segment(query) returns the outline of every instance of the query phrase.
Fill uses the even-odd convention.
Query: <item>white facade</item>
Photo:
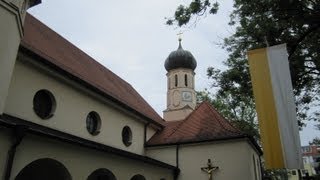
[[[261,175],[260,158],[258,154],[246,139],[241,139],[243,140],[206,143],[187,144],[183,145],[173,146],[151,147],[147,149],[147,155],[153,158],[163,161],[172,165],[176,165],[180,168],[181,172],[178,178],[180,180],[207,179],[208,174],[202,171],[201,172],[201,167],[206,167],[208,159],[211,159],[213,165],[219,167],[213,174],[213,179],[229,180],[233,179],[242,180],[261,180]]]

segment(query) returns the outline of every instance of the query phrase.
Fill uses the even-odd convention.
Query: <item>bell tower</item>
[[[167,108],[163,112],[164,119],[167,121],[180,120],[184,119],[195,109],[196,105],[196,93],[194,89],[195,85],[194,80],[194,75],[195,75],[194,71],[197,65],[196,61],[192,54],[188,51],[183,49],[181,43],[181,38],[179,38],[179,45],[177,50],[170,53],[165,62],[165,68],[167,71]]]
[[[18,51],[21,39],[23,36],[23,24],[27,9],[40,3],[41,3],[41,0],[0,0],[0,61],[0,115],[3,113],[5,102],[7,95],[14,66]]]

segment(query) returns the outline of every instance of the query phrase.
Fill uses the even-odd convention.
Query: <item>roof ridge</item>
[[[180,127],[189,120],[191,116],[195,113],[196,113],[196,110],[201,106],[203,106],[201,105],[205,102],[200,103],[185,119],[181,120],[181,123],[180,123],[175,127],[173,131],[168,137],[168,138],[174,134],[176,133],[179,128]]]
[[[172,135],[176,133],[176,132],[179,128],[180,127],[181,127],[185,120],[181,120],[181,122],[173,128],[172,132],[169,134],[167,138],[171,137]]]
[[[208,102],[206,101],[205,101],[211,110],[214,111],[220,115],[225,122],[226,122],[232,127],[236,130],[238,130],[238,132],[230,130],[231,129],[226,128],[220,120],[220,118],[215,118],[219,121],[218,122],[221,126],[221,127],[227,131],[235,133],[238,133],[243,134],[243,133],[232,125],[229,121],[230,120],[228,120],[216,110],[216,108]],[[215,114],[214,114],[215,116],[217,115]]]

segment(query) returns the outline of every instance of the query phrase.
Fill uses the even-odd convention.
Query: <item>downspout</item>
[[[174,171],[174,180],[177,180],[180,173],[179,164],[179,149],[180,145],[178,143],[176,146],[176,169]]]
[[[29,127],[20,125],[14,128],[12,134],[13,137],[11,146],[9,150],[8,149],[7,158],[6,164],[4,170],[4,180],[8,180],[10,179],[13,163],[16,151],[17,146],[18,147],[26,133]]]
[[[260,175],[259,180],[262,180],[264,177],[265,172],[264,171],[261,160],[261,156],[259,154],[259,160],[260,174],[259,172]]]
[[[145,124],[144,129],[144,145],[147,141],[147,128],[150,124],[150,122],[149,122]]]

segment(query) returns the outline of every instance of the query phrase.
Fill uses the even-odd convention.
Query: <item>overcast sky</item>
[[[165,17],[171,17],[179,4],[185,4],[190,1],[183,0],[164,0],[158,1],[142,0],[126,1],[122,0],[116,1],[92,0],[43,0],[41,4],[29,10],[31,14],[102,64],[132,85],[162,117],[162,112],[166,107],[166,71],[163,65],[166,58],[170,52],[177,49],[178,45],[178,39],[177,34],[182,31],[182,44],[183,48],[192,52],[197,61],[198,65],[195,71],[196,75],[195,81],[196,85],[196,90],[202,90],[210,87],[210,82],[206,76],[206,71],[207,67],[212,66],[216,68],[224,68],[222,61],[226,60],[228,54],[218,45],[224,37],[231,35],[234,31],[234,27],[228,27],[229,15],[232,10],[232,0],[225,0],[221,1],[220,8],[217,15],[212,15],[200,20],[195,27],[185,28],[181,29],[165,25]],[[313,125],[309,124],[305,130],[300,132],[302,144],[305,145],[315,136],[319,136],[319,132],[315,131]]]

